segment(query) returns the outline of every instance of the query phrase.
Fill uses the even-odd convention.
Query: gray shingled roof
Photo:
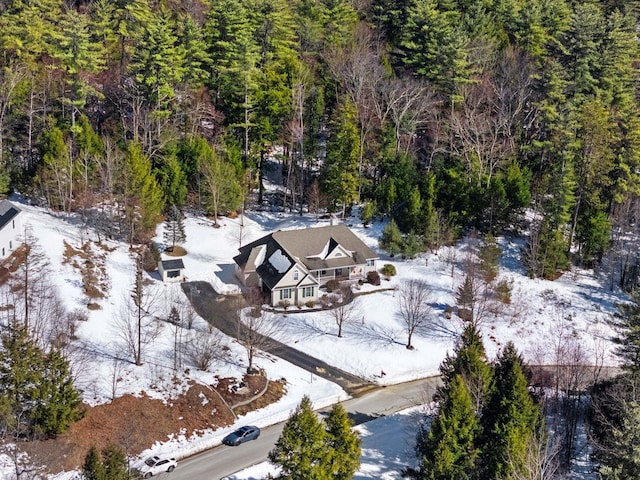
[[[254,264],[260,245],[266,245],[266,252],[264,258],[268,260],[279,247],[293,262],[298,261],[310,270],[345,267],[357,264],[365,264],[367,259],[375,259],[379,256],[366,245],[345,225],[335,225],[322,227],[293,230],[277,231],[240,248],[240,253],[233,259],[246,272],[255,270],[261,277],[264,283],[271,288],[282,278],[285,272],[279,272],[267,261],[262,262],[257,268]],[[340,257],[326,260],[313,257],[328,253],[339,245],[351,253],[353,257]]]
[[[310,261],[314,262],[313,255],[319,255],[324,250],[328,242],[330,250],[334,248],[336,242],[344,248],[354,253],[354,258],[357,263],[365,263],[367,258],[378,258],[375,252],[368,247],[345,225],[341,224],[315,228],[306,228],[299,230],[281,230],[274,233],[273,236],[279,244],[292,254],[299,258],[305,264]]]
[[[8,200],[2,200],[0,203],[0,229],[4,228],[15,216],[19,214],[21,210]]]
[[[165,260],[161,261],[162,267],[164,271],[177,270],[183,269],[185,268],[182,260],[180,259],[175,259],[171,260]]]

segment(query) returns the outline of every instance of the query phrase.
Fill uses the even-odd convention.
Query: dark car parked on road
[[[225,445],[233,446],[237,446],[248,441],[257,439],[260,434],[260,429],[255,426],[244,426],[224,437],[222,441]]]

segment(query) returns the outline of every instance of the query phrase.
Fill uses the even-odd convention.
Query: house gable
[[[301,285],[313,285],[318,284],[317,280],[312,276],[309,273],[301,263],[296,262],[281,278],[273,288],[297,287]]]
[[[336,259],[353,258],[353,253],[349,251],[343,247],[338,243],[333,250],[329,252],[325,259],[326,260]]]

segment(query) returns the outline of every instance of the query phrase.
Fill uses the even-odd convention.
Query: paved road
[[[215,291],[210,283],[200,281],[198,282],[186,282],[181,285],[183,289],[197,313],[203,318],[230,337],[237,337],[237,326],[235,312],[239,307],[243,306],[242,296],[231,297],[220,295]],[[261,342],[261,349],[266,351],[314,374],[324,378],[339,385],[348,393],[353,396],[361,395],[365,392],[376,388],[375,384],[337,368],[277,341],[269,338],[267,341]]]
[[[178,468],[172,474],[164,474],[154,478],[170,480],[216,480],[224,478],[245,468],[266,460],[268,454],[279,437],[283,427],[282,423],[263,429],[260,437],[255,441],[236,447],[220,446],[179,462]],[[343,405],[357,424],[394,413],[409,407],[427,403],[431,398],[440,379],[434,377],[397,385],[372,390],[356,398],[343,402]]]

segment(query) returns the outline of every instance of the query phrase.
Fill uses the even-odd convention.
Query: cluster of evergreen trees
[[[25,325],[13,325],[1,336],[2,344],[0,351],[0,428],[4,436],[16,440],[46,439],[62,433],[82,415],[80,394],[73,385],[73,377],[68,361],[59,350],[43,351],[30,336]]]
[[[323,422],[313,410],[309,397],[304,396],[300,404],[286,423],[280,436],[269,456],[269,460],[281,469],[277,478],[289,480],[300,479],[312,479],[317,480],[342,479],[347,480],[352,478],[360,465],[361,441],[352,429],[352,424],[341,404],[334,405]]]
[[[416,449],[420,460],[419,467],[406,472],[411,478],[436,480],[459,479],[552,478],[537,476],[536,468],[540,465],[539,459],[533,458],[535,452],[539,453],[538,445],[545,441],[544,423],[540,406],[536,404],[528,388],[527,372],[513,344],[506,344],[494,364],[488,364],[481,338],[475,326],[469,322],[455,348],[454,355],[446,358],[440,367],[443,383],[435,396],[439,403],[438,413],[420,428]]]
[[[78,210],[103,233],[142,240],[168,206],[202,205],[214,215],[241,208],[254,190],[263,204],[262,177],[274,146],[284,146],[280,164],[285,188],[277,203],[291,209],[347,211],[354,202],[364,202],[363,221],[386,216],[394,219],[411,250],[437,247],[470,226],[495,233],[516,226],[525,207],[533,210],[530,238],[524,256],[532,276],[553,277],[574,259],[590,267],[603,259],[614,280],[627,288],[636,282],[637,257],[627,241],[638,205],[640,131],[635,60],[638,55],[636,2],[551,0],[367,0],[207,0],[183,1],[131,0],[79,2],[3,0],[0,15],[0,195],[15,186],[61,211]]]
[[[128,480],[132,478],[136,478],[136,476],[131,474],[129,470],[128,460],[123,450],[117,444],[109,444],[100,451],[93,445],[87,453],[82,468],[82,478],[85,480]]]
[[[637,446],[640,439],[640,346],[638,340],[640,333],[640,293],[635,291],[630,302],[620,306],[618,314],[612,323],[619,334],[614,339],[618,346],[615,352],[619,359],[623,370],[622,374],[598,383],[593,387],[590,395],[589,416],[591,428],[590,441],[593,447],[594,459],[600,464],[599,475],[604,480],[619,480],[640,477],[640,457]]]

